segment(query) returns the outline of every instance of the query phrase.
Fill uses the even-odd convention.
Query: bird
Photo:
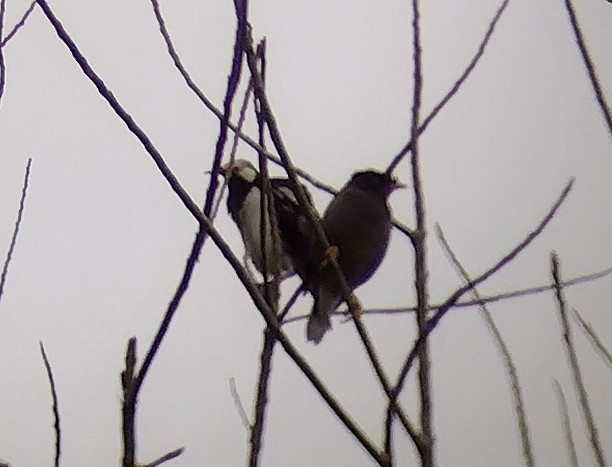
[[[306,339],[318,345],[326,332],[331,328],[330,315],[343,301],[341,285],[334,267],[329,260],[331,255],[337,261],[350,288],[354,289],[368,281],[380,266],[388,248],[391,229],[391,212],[387,202],[390,195],[395,189],[407,187],[391,174],[374,170],[356,171],[328,205],[321,220],[321,224],[331,247],[326,250],[310,229],[304,228],[303,242],[306,246],[301,257],[294,257],[293,263],[305,286],[313,297],[314,301],[306,328]],[[304,226],[303,219],[298,217],[297,223]]]
[[[270,227],[270,219],[268,207],[264,212],[265,254],[262,254],[261,227],[261,187],[262,177],[252,163],[244,159],[237,159],[220,167],[220,174],[226,178],[228,186],[227,208],[241,235],[244,245],[246,254],[259,272],[283,279],[294,274],[294,270],[290,256],[286,253],[284,239],[279,230],[273,231]],[[282,219],[284,225],[289,225],[293,222],[292,217],[299,209],[297,198],[293,190],[293,186],[290,180],[286,178],[275,177],[270,179],[272,193],[274,212],[277,217]],[[302,185],[309,203],[311,203],[311,196],[307,189]],[[266,259],[266,267],[264,272],[264,255]],[[264,282],[269,278],[264,277]]]

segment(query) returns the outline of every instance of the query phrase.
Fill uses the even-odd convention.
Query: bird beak
[[[408,185],[407,184],[400,181],[397,177],[393,176],[392,179],[392,180],[394,184],[394,190],[397,189],[404,189],[408,187]]]
[[[224,166],[220,166],[218,170],[218,175],[220,175],[224,177],[226,177],[226,169]],[[208,175],[212,174],[212,170],[207,170],[203,172],[204,174]]]

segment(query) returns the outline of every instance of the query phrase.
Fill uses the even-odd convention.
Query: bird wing
[[[389,220],[390,216],[385,200],[359,189],[346,186],[332,201],[325,212],[322,222],[330,244],[338,246],[339,250],[339,263],[350,286],[354,288],[368,280],[381,263],[387,248],[390,230]]]

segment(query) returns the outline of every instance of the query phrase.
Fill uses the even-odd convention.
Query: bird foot
[[[269,305],[276,309],[280,296],[279,284],[276,280],[266,282],[257,284],[257,287],[262,295]]]
[[[324,259],[320,267],[324,267],[338,262],[339,257],[340,253],[338,245],[330,245],[326,250],[324,254]]]
[[[357,296],[353,293],[351,293],[347,301],[348,308],[354,319],[360,319],[363,314],[363,308],[360,301]]]

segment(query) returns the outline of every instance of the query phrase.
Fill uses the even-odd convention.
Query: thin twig
[[[581,328],[586,334],[589,340],[594,348],[600,355],[608,365],[612,368],[612,353],[608,350],[599,337],[589,322],[585,321],[576,308],[572,308],[574,318],[576,319],[581,326]]]
[[[54,467],[59,467],[60,463],[61,447],[61,427],[57,393],[51,366],[47,357],[42,340],[39,343],[41,353],[46,370],[52,397],[52,408],[54,419],[55,448],[54,463]]]
[[[472,287],[472,294],[476,300],[480,301],[480,306],[483,318],[500,354],[505,365],[510,383],[512,396],[514,400],[514,407],[517,418],[517,422],[521,440],[525,465],[533,467],[535,464],[523,398],[516,367],[506,344],[486,305],[482,302],[481,297],[476,287]],[[439,240],[455,268],[466,284],[470,284],[472,280],[468,272],[463,266],[447,241],[439,224],[436,224],[436,232]]]
[[[419,335],[427,324],[428,286],[427,249],[426,241],[427,237],[426,215],[424,194],[421,175],[418,130],[420,123],[420,119],[423,79],[422,72],[420,16],[419,0],[412,0],[413,60],[414,69],[412,113],[410,132],[412,143],[411,172],[414,197],[414,202],[416,229],[412,237],[415,256],[414,263],[415,269],[414,286],[417,300],[416,319]],[[433,467],[435,463],[434,452],[434,441],[432,415],[431,365],[428,342],[425,338],[418,351],[419,366],[418,377],[418,383],[420,403],[420,413],[421,437],[413,440],[419,453],[422,467]],[[393,417],[392,402],[387,408],[387,420],[386,427],[387,433],[391,434]],[[385,443],[387,455],[392,456],[391,443],[390,439]]]
[[[489,296],[483,296],[480,301],[476,300],[465,300],[459,301],[453,305],[453,308],[466,308],[478,306],[482,303],[486,304],[511,299],[534,295],[554,290],[556,284],[552,283],[546,285],[522,289]],[[608,276],[612,273],[612,267],[604,270],[589,274],[576,277],[562,282],[562,286],[566,288],[585,283]],[[363,310],[363,314],[372,316],[383,315],[397,315],[415,312],[417,307],[411,307],[383,308],[373,308]],[[284,320],[283,324],[288,324],[308,319],[309,314],[301,314]],[[350,312],[345,309],[336,311],[331,315],[344,318],[350,317]],[[427,311],[430,313],[440,308],[443,304],[434,304],[427,307]]]
[[[1,103],[4,92],[5,87],[6,71],[4,58],[4,54],[2,49],[0,46],[0,105]],[[3,28],[5,13],[5,0],[0,0],[0,39],[3,35]]]
[[[2,272],[0,275],[0,302],[2,297],[6,281],[9,266],[15,247],[23,215],[29,180],[32,159],[29,158],[26,166],[24,180],[22,188],[17,217],[11,240],[5,261],[4,262]]]
[[[279,323],[283,323],[286,316],[299,297],[302,292],[306,291],[302,283],[300,286],[298,286],[285,305],[278,315],[278,319]],[[305,320],[309,315],[304,315]],[[349,313],[347,309],[346,313]]]
[[[608,105],[593,62],[588,51],[586,43],[574,8],[572,4],[571,0],[565,0],[565,5],[575,37],[575,39],[581,54],[583,62],[587,70],[590,82],[592,86],[597,101],[602,112],[610,133],[612,136],[612,116]]]
[[[423,342],[436,327],[440,321],[457,302],[462,296],[472,288],[483,282],[509,263],[530,244],[533,240],[539,236],[552,219],[570,192],[574,182],[573,177],[565,187],[556,201],[549,211],[540,222],[535,229],[528,234],[519,244],[492,266],[470,283],[459,288],[440,306],[433,316],[428,321],[426,326],[423,331],[418,337],[403,365],[398,377],[391,400],[395,400],[401,392],[405,383],[407,375],[417,356],[419,347]]]
[[[244,95],[242,104],[240,109],[237,129],[242,130],[246,115],[246,112],[252,91],[252,83],[249,81],[247,88]],[[217,196],[217,200],[211,212],[211,220],[215,219],[217,215],[224,197],[224,193],[229,181],[229,177],[223,177],[223,181],[221,187]],[[234,134],[229,160],[230,165],[235,159],[239,139],[235,133]]]
[[[185,448],[183,447],[180,448],[166,454],[155,460],[150,463],[142,466],[144,467],[157,467],[162,464],[179,456],[183,453]]]
[[[571,423],[568,410],[566,398],[562,388],[558,380],[554,379],[553,384],[556,390],[557,402],[562,419],[562,426],[563,426],[565,442],[568,456],[572,467],[577,467],[579,466],[571,428]]]
[[[271,139],[280,155],[284,167],[293,186],[293,190],[301,207],[307,215],[308,221],[313,228],[324,249],[328,248],[329,244],[320,222],[318,214],[308,201],[303,188],[297,179],[294,165],[289,157],[288,152],[281,137],[277,122],[265,92],[261,78],[257,69],[255,55],[252,45],[252,37],[245,45],[247,61],[252,76],[255,93],[261,104],[261,109],[265,117]],[[347,283],[343,273],[336,262],[331,261],[340,284],[343,297],[353,315],[353,321],[377,376],[387,396],[391,396],[391,386],[385,374],[379,359],[367,332],[359,317],[358,302]],[[413,439],[417,440],[419,435],[394,401],[393,408],[397,411],[402,424]],[[376,453],[380,459],[380,454]]]
[[[236,408],[244,427],[248,430],[252,429],[251,428],[251,424],[248,418],[246,411],[239,395],[236,387],[235,378],[231,377],[229,380],[230,390]]]
[[[556,253],[551,253],[551,270],[553,279],[556,284],[555,293],[562,330],[562,336],[573,377],[575,388],[578,394],[582,413],[589,437],[593,456],[596,463],[599,467],[605,467],[606,463],[599,439],[598,432],[589,404],[588,398],[582,377],[576,353],[574,347],[572,334],[567,317],[566,306],[561,284],[559,261]]]
[[[136,350],[137,342],[136,337],[131,337],[128,342],[125,359],[125,369],[121,374],[121,383],[123,396],[122,411],[123,454],[122,463],[122,467],[134,467],[136,456],[135,425],[136,399],[133,395],[135,389],[134,384],[134,379],[136,363]]]
[[[254,409],[255,414],[254,421],[250,431],[250,449],[248,457],[247,466],[254,467],[259,465],[267,406],[268,402],[269,386],[272,367],[272,358],[276,339],[270,329],[266,328],[263,332],[262,350],[260,356],[260,365]]]
[[[25,12],[21,19],[17,22],[13,28],[0,42],[0,48],[4,47],[13,37],[17,32],[20,28],[24,26],[26,21],[29,16],[33,11],[36,5],[36,0],[34,0]]]
[[[278,313],[278,298],[279,276],[281,263],[278,259],[280,255],[280,240],[278,236],[278,226],[275,214],[272,190],[267,168],[267,157],[260,151],[258,155],[261,179],[260,216],[260,232],[262,259],[262,272],[264,279],[264,296],[274,312]],[[259,373],[256,392],[254,412],[254,422],[250,431],[250,447],[247,464],[251,467],[259,466],[267,409],[270,380],[272,369],[272,361],[276,339],[271,330],[267,327],[263,332]],[[267,261],[266,228],[270,233],[273,260],[279,266],[274,269],[274,278],[271,284],[267,283],[268,272]],[[265,148],[265,135],[266,123],[260,108],[255,102],[255,110],[258,127],[258,143]],[[260,65],[260,75],[265,86],[266,73],[265,38],[257,46],[257,55]],[[235,0],[236,10],[246,9],[246,1],[241,4],[240,0]],[[247,12],[243,12],[245,19]]]
[[[496,12],[488,27],[483,39],[478,48],[474,56],[461,75],[446,94],[423,121],[418,130],[419,137],[423,133],[431,122],[458,91],[462,85],[472,72],[483,55],[498,22],[501,18],[508,5],[510,0],[504,0]],[[411,135],[411,139],[393,159],[386,171],[393,172],[396,167],[406,154],[412,150],[413,140]]]

